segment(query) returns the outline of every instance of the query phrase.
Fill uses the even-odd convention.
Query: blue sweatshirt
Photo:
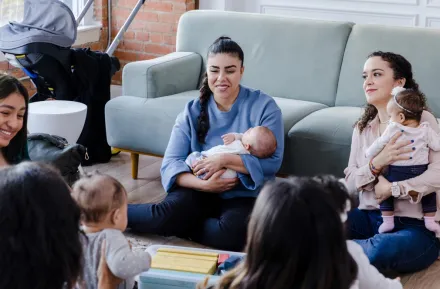
[[[239,155],[250,175],[238,173],[240,183],[231,190],[221,193],[221,198],[246,197],[256,197],[264,182],[274,178],[280,167],[282,162],[284,147],[284,130],[281,111],[273,99],[259,90],[254,90],[241,85],[239,95],[230,110],[226,112],[219,110],[212,95],[208,103],[208,111],[210,127],[205,140],[205,144],[200,144],[197,139],[197,119],[199,115],[201,106],[198,98],[189,102],[183,111],[177,117],[164,157],[161,169],[162,183],[164,189],[168,192],[174,189],[177,175],[183,172],[192,172],[185,162],[186,156],[195,151],[205,151],[215,146],[223,144],[222,135],[232,132],[244,133],[249,127],[265,126],[273,132],[277,141],[277,149],[271,157],[264,159],[260,159],[249,154]]]

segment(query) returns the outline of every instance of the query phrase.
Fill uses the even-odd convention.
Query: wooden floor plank
[[[133,180],[131,176],[131,163],[130,154],[126,153],[122,153],[113,157],[109,163],[85,167],[85,171],[99,170],[100,172],[109,174],[119,180],[127,190],[130,203],[154,203],[159,202],[164,198],[166,194],[160,182],[160,169],[162,158],[140,155],[139,162],[138,180]],[[440,289],[440,261],[437,261],[427,269],[413,274],[402,276],[402,281],[405,289]],[[127,230],[126,235],[132,244],[134,249],[141,250],[150,245],[157,244],[204,248],[202,245],[175,237],[167,237],[145,234],[135,234]]]

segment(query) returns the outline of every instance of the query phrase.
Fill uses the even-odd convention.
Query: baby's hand
[[[235,134],[233,133],[229,133],[224,135],[223,134],[222,138],[224,142],[225,145],[227,145],[233,142],[234,140],[235,142]]]

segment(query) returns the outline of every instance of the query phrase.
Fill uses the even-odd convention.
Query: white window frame
[[[96,24],[93,18],[93,12],[95,3],[92,3],[87,12],[83,18],[80,24],[80,26],[84,26]],[[79,14],[80,14],[83,9],[83,8],[87,2],[87,0],[71,0],[72,2],[72,11],[75,16],[76,19]]]
[[[0,52],[0,61],[5,61],[6,59],[3,53]],[[2,5],[2,0],[0,0],[0,9]],[[16,16],[18,16],[17,14]],[[10,20],[9,18],[8,20]]]
[[[100,38],[100,32],[103,25],[99,22],[95,21],[94,16],[94,8],[95,2],[93,2],[84,16],[78,27],[77,39],[74,44],[76,46],[92,42],[97,42]],[[72,0],[72,11],[76,17],[80,14],[87,2],[87,0]]]
[[[15,16],[19,18],[20,19],[6,19],[6,22],[5,22],[1,24],[0,25],[8,24],[7,23],[8,21],[15,20],[21,20],[23,18],[23,14],[21,13],[20,14],[19,16],[17,13],[19,11],[17,8],[15,11]],[[0,12],[2,7],[3,8],[4,1],[0,0]],[[1,12],[0,14],[0,21],[2,16],[3,16]],[[21,11],[19,12],[23,12],[24,11]],[[24,3],[23,6],[24,8]]]

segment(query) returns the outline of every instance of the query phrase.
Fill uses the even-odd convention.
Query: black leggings
[[[163,201],[157,204],[132,204],[128,205],[128,227],[136,231],[167,236],[177,236],[190,239],[207,246],[223,250],[240,251],[244,250],[246,239],[247,223],[256,198],[240,198],[224,199],[220,198],[218,194],[194,191],[186,188],[178,187],[170,192]]]

